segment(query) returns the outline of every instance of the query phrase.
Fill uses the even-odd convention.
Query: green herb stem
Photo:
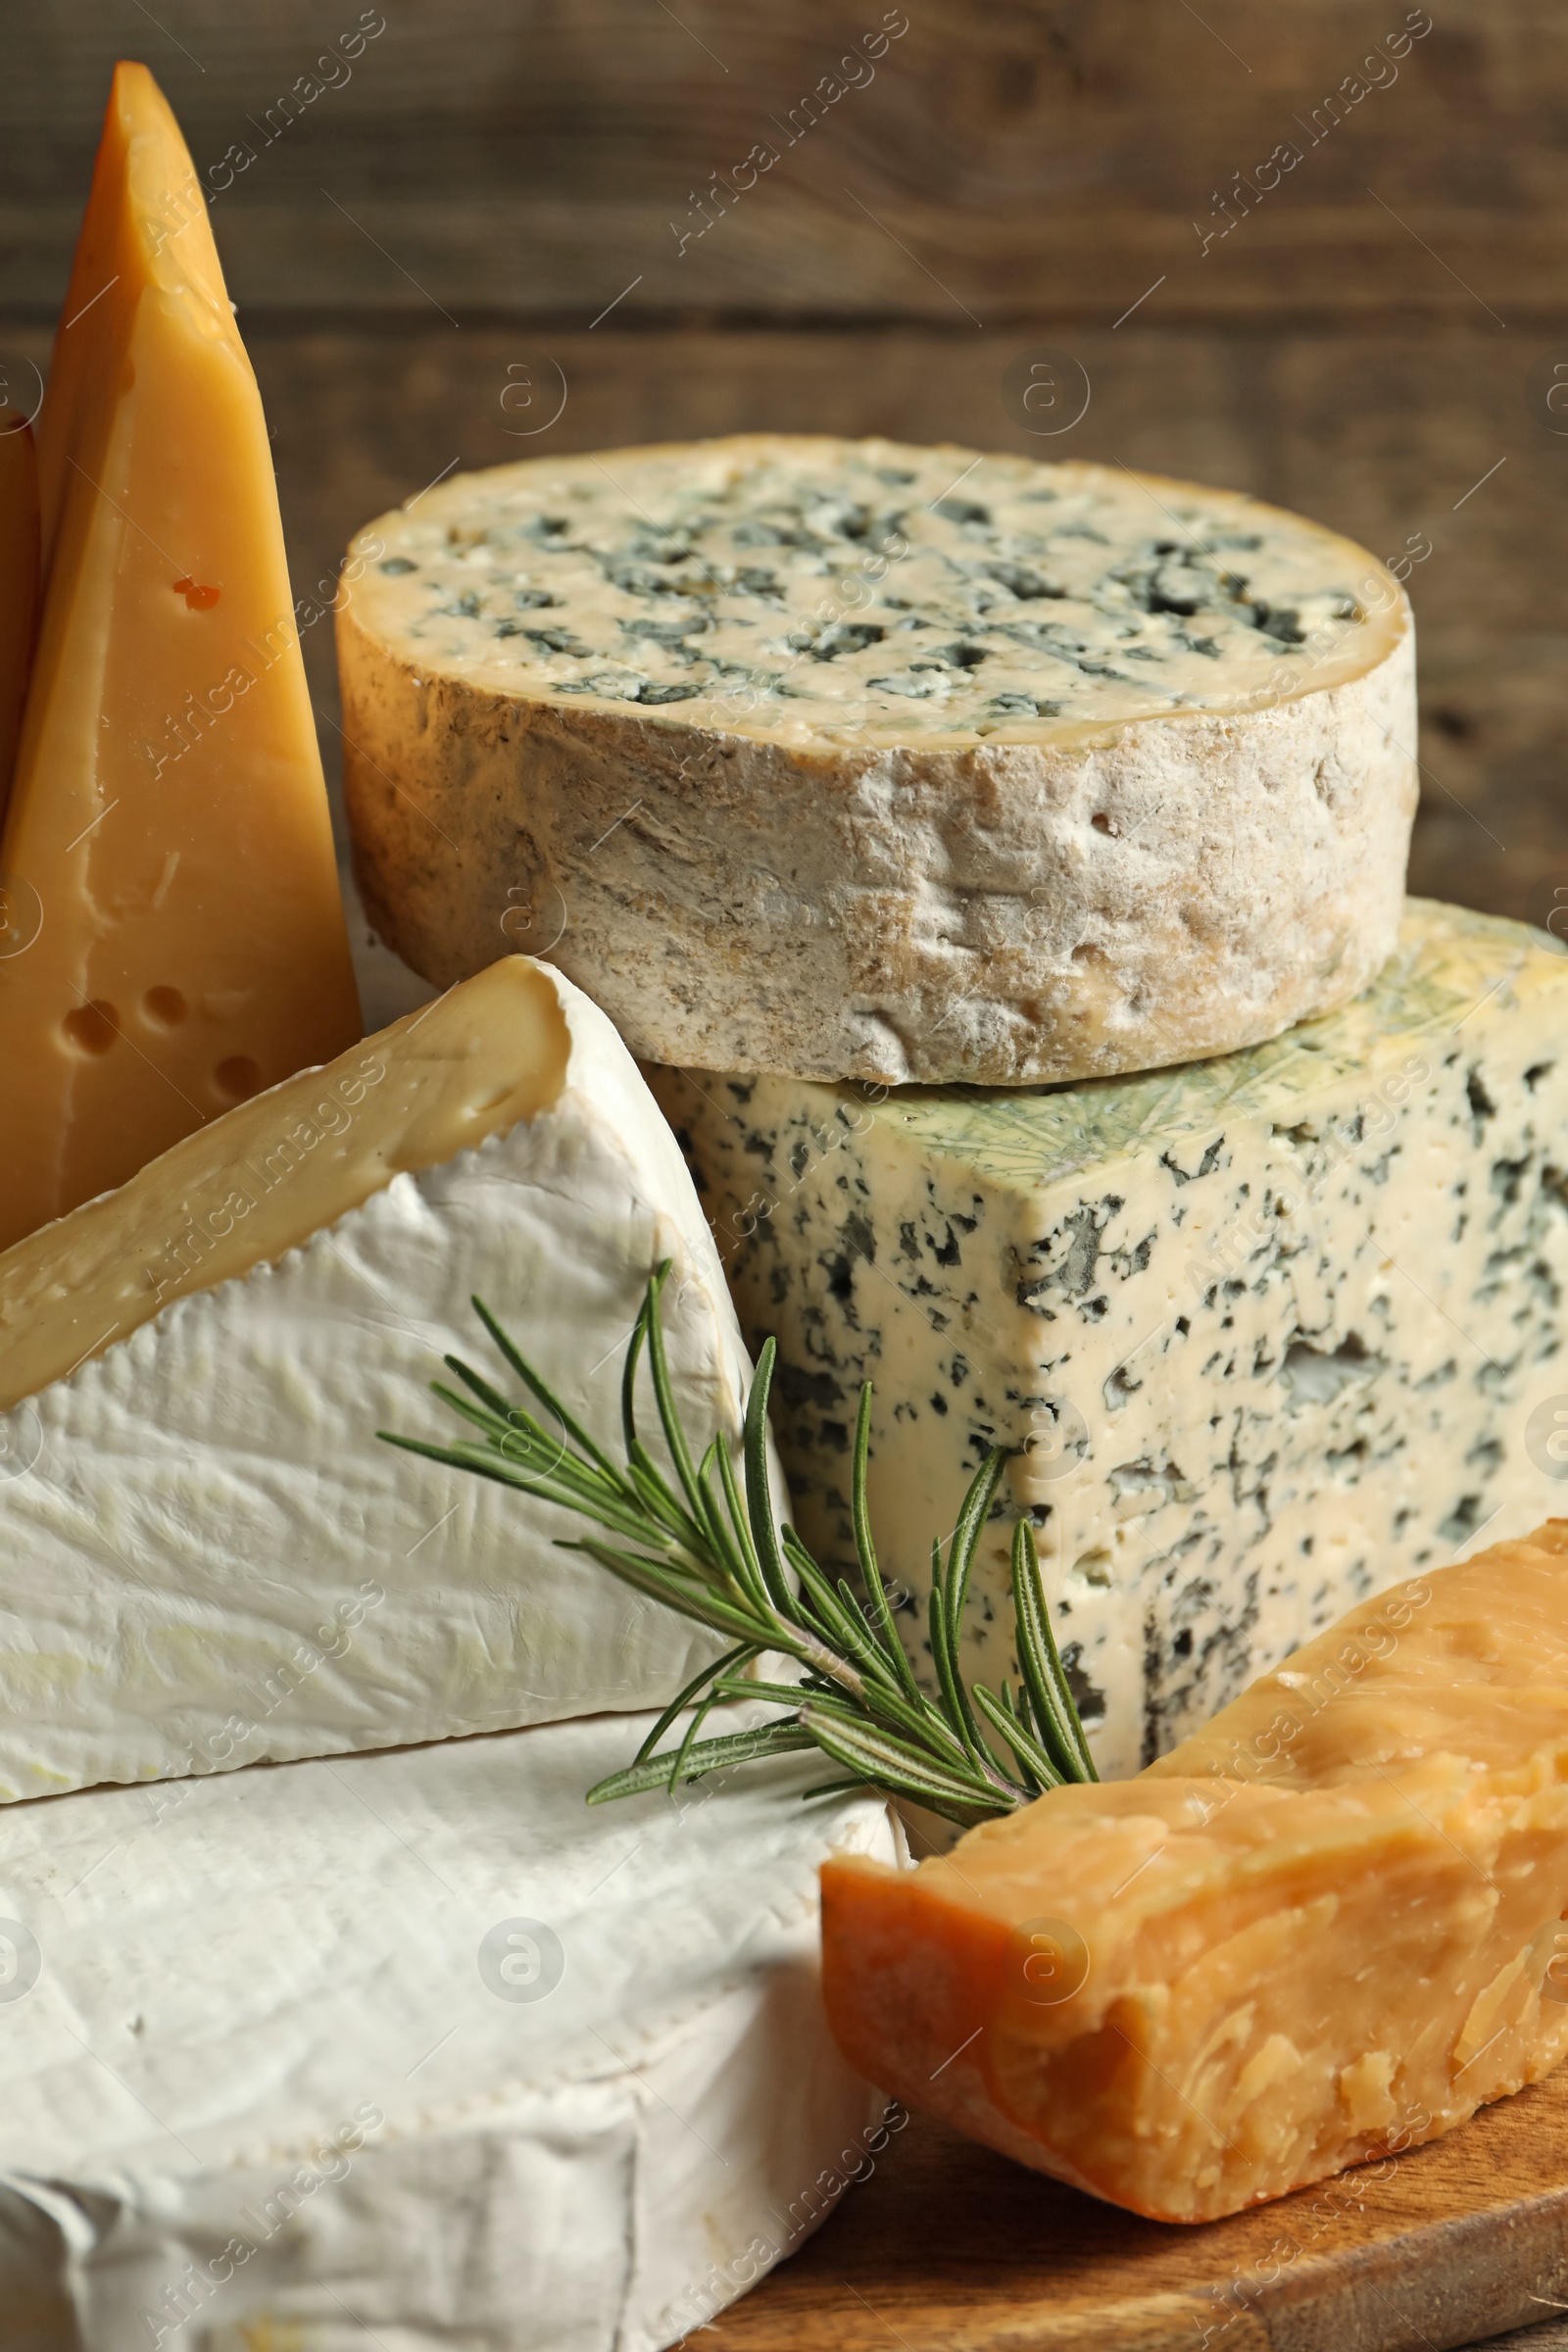
[[[769,1757],[815,1747],[851,1777],[815,1785],[808,1797],[867,1783],[966,1826],[1008,1813],[1060,1784],[1098,1778],[1054,1636],[1033,1532],[1023,1520],[1014,1528],[1010,1567],[1020,1696],[964,1684],[958,1660],[972,1572],[1005,1464],[1004,1450],[993,1449],[971,1480],[946,1551],[933,1544],[927,1630],[937,1691],[922,1690],[900,1637],[874,1546],[867,1496],[872,1388],[862,1387],[852,1465],[852,1522],[864,1597],[825,1573],[793,1529],[778,1521],[768,1474],[767,1408],[776,1349],[765,1342],[745,1406],[740,1474],[724,1438],[713,1438],[698,1463],[678,1410],[664,1348],[662,1296],[671,1262],[656,1267],[627,1348],[620,1390],[625,1464],[617,1466],[528,1361],[481,1300],[472,1303],[499,1354],[558,1428],[551,1430],[456,1356],[444,1359],[467,1395],[435,1381],[433,1391],[478,1437],[447,1447],[382,1431],[390,1445],[524,1492],[597,1524],[618,1542],[586,1537],[556,1539],[664,1606],[727,1638],[726,1651],[697,1673],[659,1717],[632,1765],[588,1791],[590,1804],[725,1774]],[[637,1434],[638,1368],[646,1351],[657,1415],[677,1484],[672,1485]],[[740,1699],[780,1709],[771,1723],[704,1740],[697,1736],[714,1705]],[[805,1674],[799,1685],[746,1672],[768,1653],[793,1658]],[[675,1746],[658,1746],[689,1715]]]

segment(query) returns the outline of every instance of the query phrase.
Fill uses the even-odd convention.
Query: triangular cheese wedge
[[[170,110],[144,67],[118,68],[39,428],[39,473],[47,578],[42,620],[0,863],[23,912],[0,961],[0,1065],[5,1071],[5,1152],[0,1161],[0,1247],[125,1177],[171,1144],[234,1103],[347,1047],[361,1032],[318,754],[290,594],[268,436],[256,382],[234,323],[191,162]]]
[[[833,2048],[817,1988],[817,1866],[831,1852],[892,1857],[895,1836],[884,1803],[865,1788],[801,1802],[822,1766],[815,1753],[713,1782],[675,1805],[661,1793],[590,1810],[583,1791],[628,1761],[656,1719],[633,1715],[150,1789],[93,1789],[1,1819],[0,2145],[6,2223],[0,2277],[9,2352],[433,2352],[435,2348],[643,2352],[689,2340],[814,2228],[901,2127]]]
[[[36,627],[39,561],[39,513],[35,448],[29,424],[7,408],[0,408],[0,820],[4,815],[13,772]],[[0,908],[0,933],[12,918]]]
[[[378,1429],[444,1446],[466,1429],[428,1391],[455,1352],[516,1392],[470,1305],[481,1295],[580,1423],[621,1459],[619,1389],[627,1344],[654,1265],[672,1259],[662,1314],[677,1406],[700,1455],[716,1430],[738,1437],[747,1361],[715,1249],[675,1139],[608,1017],[549,966],[509,956],[323,1068],[301,1074],[186,1138],[128,1181],[0,1256],[0,1803],[100,1782],[165,1778],[667,1703],[720,1642],[557,1544],[585,1531],[565,1510],[378,1441]],[[638,1389],[644,1437],[665,1462],[645,1363]]]

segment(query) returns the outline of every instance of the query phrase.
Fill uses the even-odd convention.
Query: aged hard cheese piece
[[[0,822],[5,816],[36,630],[39,569],[39,515],[35,448],[28,423],[0,407]],[[0,953],[4,950],[17,914],[0,903]],[[0,868],[0,895],[5,891],[4,874]]]
[[[0,2044],[0,2296],[10,2324],[29,2302],[55,2314],[58,2331],[26,2336],[28,2352],[130,2352],[189,2342],[208,2352],[341,2352],[352,2342],[403,2352],[535,2346],[554,2352],[654,2352],[694,2330],[801,2241],[830,2202],[821,2185],[863,2172],[882,2107],[837,2054],[821,2008],[814,1867],[831,1851],[893,1855],[886,1807],[865,1793],[803,1807],[808,1759],[679,1808],[657,1796],[591,1813],[583,1790],[628,1758],[651,1720],[617,1718],[154,1790],[97,1790],[8,1814],[0,1828],[0,1916],[15,1960]]]
[[[651,1268],[664,1255],[676,1261],[665,1297],[675,1381],[694,1440],[737,1425],[746,1364],[715,1253],[674,1141],[610,1023],[563,975],[514,956],[322,1069],[303,1074],[182,1142],[116,1194],[87,1204],[0,1257],[0,1801],[106,1781],[210,1772],[252,1760],[339,1752],[667,1700],[717,1644],[554,1542],[582,1531],[564,1512],[377,1443],[378,1428],[449,1442],[454,1423],[427,1392],[451,1350],[508,1382],[469,1305],[481,1294],[601,1443],[618,1446],[620,1362]]]
[[[7,880],[11,952],[0,958],[0,1059],[6,1074],[6,1151],[0,1166],[0,1248],[130,1174],[179,1137],[244,1098],[342,1050],[361,1033],[319,761],[286,571],[270,446],[255,379],[236,330],[189,158],[169,109],[144,67],[119,67],[40,422],[39,464],[49,568],[41,627],[0,861]]]
[[[803,1533],[823,1557],[853,1561],[847,1450],[860,1381],[875,1380],[870,1503],[885,1566],[919,1595],[933,1533],[953,1526],[965,1481],[993,1444],[1023,1449],[1009,1467],[1013,1502],[1034,1517],[1090,1737],[1103,1771],[1127,1774],[1195,1728],[1246,1682],[1375,1586],[1440,1559],[1510,1499],[1510,1533],[1549,1506],[1555,1489],[1524,1444],[1532,1399],[1563,1389],[1560,1299],[1568,1284],[1568,964],[1523,926],[1412,901],[1397,953],[1368,996],[1336,1015],[1224,1062],[1092,1087],[1004,1095],[830,1088],[782,1079],[655,1073],[655,1089],[690,1149],[751,1343],[776,1333],[785,1372],[775,1421]],[[969,1667],[991,1682],[1007,1672],[1006,1525],[999,1520],[975,1572],[997,1619],[974,1623]]]
[[[521,464],[454,479],[355,541],[368,574],[339,620],[350,818],[370,919],[410,964],[446,983],[514,945],[551,955],[603,1004],[642,1058],[831,1077],[1013,1083],[1173,1064],[1247,1044],[1353,996],[1392,949],[1414,799],[1413,638],[1403,592],[1366,553],[1313,525],[1237,496],[1105,468],[869,441],[761,435]]]
[[[830,2015],[845,2052],[876,2082],[1057,2178],[1164,2221],[1205,2221],[1440,2132],[1552,2069],[1568,2044],[1568,1521],[1561,1520],[1362,1605],[1243,1695],[1204,1732],[1130,1784],[1060,1788],[909,1874],[845,1861],[824,1870],[825,1979]]]

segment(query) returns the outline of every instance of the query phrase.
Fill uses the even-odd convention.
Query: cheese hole
[[[258,1063],[249,1055],[234,1055],[220,1063],[214,1072],[214,1083],[220,1095],[226,1102],[233,1103],[246,1100],[259,1091],[261,1084],[261,1072]]]
[[[119,1034],[119,1021],[113,1004],[103,1000],[93,1000],[68,1012],[62,1022],[62,1031],[69,1045],[85,1055],[97,1055],[107,1052]]]
[[[1091,819],[1092,828],[1103,835],[1115,837],[1115,828],[1109,816],[1104,811],[1096,811]]]
[[[188,1010],[187,1002],[180,991],[171,986],[157,986],[147,991],[143,999],[143,1011],[148,1019],[161,1028],[172,1028],[184,1020]]]
[[[210,611],[220,599],[220,589],[215,586],[198,582],[188,574],[172,582],[174,591],[184,596],[189,611]]]

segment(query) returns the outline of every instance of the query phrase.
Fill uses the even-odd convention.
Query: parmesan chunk
[[[1556,1521],[1367,1601],[1241,1695],[1202,1732],[1129,1783],[1059,1788],[909,1873],[837,1860],[823,1871],[829,2010],[844,2050],[869,2077],[1031,2166],[1162,2221],[1206,2221],[1435,2135],[1551,2070],[1568,2044],[1568,1523]]]

